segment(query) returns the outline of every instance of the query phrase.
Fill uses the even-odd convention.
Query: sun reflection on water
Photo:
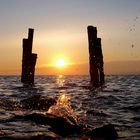
[[[65,79],[63,75],[58,75],[57,80],[56,78],[56,82],[59,87],[63,87],[65,83]]]
[[[66,119],[67,119],[68,122],[73,123],[77,123],[77,116],[75,115],[71,106],[70,99],[70,97],[69,97],[64,94],[62,94],[58,99],[56,105],[54,105],[49,108],[48,113],[50,113],[57,116],[62,117]]]

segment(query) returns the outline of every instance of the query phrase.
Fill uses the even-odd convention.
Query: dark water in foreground
[[[50,97],[57,100],[59,96],[65,95],[71,103],[71,107],[73,110],[73,114],[77,116],[80,123],[86,124],[90,127],[95,128],[109,123],[114,124],[117,131],[119,135],[120,140],[140,140],[140,75],[132,75],[130,76],[106,76],[106,83],[104,88],[100,89],[92,90],[88,88],[89,82],[89,76],[36,76],[35,81],[35,86],[31,87],[27,87],[23,86],[20,82],[20,77],[16,76],[0,76],[0,135],[0,139],[6,136],[15,137],[30,137],[34,136],[41,135],[49,136],[53,138],[70,139],[82,139],[82,137],[74,135],[67,138],[63,138],[54,133],[49,130],[49,126],[45,125],[39,125],[29,121],[20,120],[9,122],[2,120],[6,120],[17,115],[21,115],[28,114],[32,112],[38,112],[43,113],[47,112],[47,108],[35,108],[31,106],[26,108],[22,107],[25,106],[20,102],[25,99],[32,98],[36,95],[40,96],[43,99]]]

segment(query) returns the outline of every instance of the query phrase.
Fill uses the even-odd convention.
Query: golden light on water
[[[59,98],[57,102],[57,104],[60,104],[66,106],[70,106],[69,99],[71,98],[67,98],[69,97],[64,94],[62,94]]]
[[[56,113],[58,116],[58,114],[61,115],[58,113],[61,113],[61,110],[62,108],[69,112],[73,112],[72,107],[71,109],[70,100],[69,102],[70,98],[64,94],[63,94],[60,96],[59,97],[57,101],[56,105],[52,106],[49,108],[48,113]]]
[[[56,105],[51,106],[47,112],[48,113],[54,114],[54,115],[65,118],[69,123],[75,123],[73,122],[77,123],[77,116],[75,115],[71,106],[70,99],[70,97],[69,97],[64,94],[62,94],[58,99]]]

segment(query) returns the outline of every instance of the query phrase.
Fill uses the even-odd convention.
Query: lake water
[[[61,96],[66,96],[70,103],[74,115],[77,116],[79,123],[85,124],[92,128],[96,128],[109,123],[114,124],[115,127],[119,135],[118,139],[123,140],[140,140],[140,75],[119,76],[115,75],[106,76],[106,83],[104,87],[96,89],[89,88],[89,76],[61,76],[35,76],[35,85],[31,87],[23,85],[20,81],[20,76],[0,76],[0,138],[9,137],[24,138],[28,138],[39,135],[48,136],[53,138],[68,139],[72,139],[79,140],[81,136],[76,136],[76,135],[64,138],[50,131],[49,127],[51,126],[46,125],[39,125],[30,121],[19,120],[15,121],[5,121],[17,115],[23,115],[28,114],[32,112],[39,112],[43,113],[47,112],[47,109],[41,108],[35,108],[31,106],[26,108],[24,106],[22,100],[31,99],[38,95],[39,99],[52,98],[56,100]]]

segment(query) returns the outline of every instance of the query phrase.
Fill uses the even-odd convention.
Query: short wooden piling
[[[34,82],[35,65],[36,64],[37,54],[32,53],[33,36],[34,30],[34,29],[29,29],[28,35],[28,39],[23,39],[23,48],[22,63],[22,69],[21,82],[25,83],[26,84],[33,84]]]
[[[89,50],[89,71],[91,80],[91,84],[96,87],[104,83],[104,76],[103,61],[103,57],[101,45],[101,38],[97,38],[97,28],[92,26],[88,26],[87,31],[88,29],[88,34]]]
[[[98,58],[97,62],[98,60],[98,65],[99,77],[99,81],[100,85],[104,84],[105,80],[104,79],[104,67],[103,56],[101,42],[101,38],[97,38],[97,60]]]

